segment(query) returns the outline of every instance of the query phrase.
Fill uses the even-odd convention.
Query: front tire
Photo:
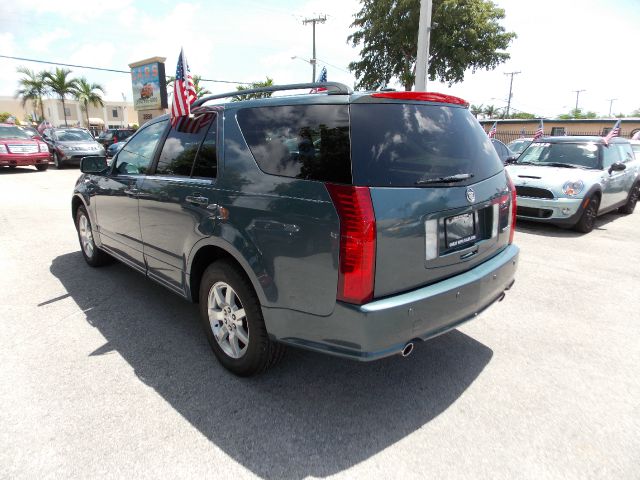
[[[282,358],[285,348],[282,344],[270,340],[264,322],[260,304],[251,284],[242,271],[229,261],[221,260],[209,265],[202,276],[199,295],[201,321],[211,347],[217,359],[226,369],[239,376],[251,376],[262,372],[276,363]]]
[[[37,164],[35,166],[38,171],[46,171],[48,168],[48,164]]]
[[[629,194],[629,196],[626,204],[619,208],[620,213],[627,214],[631,214],[634,210],[640,195],[640,183],[636,183],[632,188]]]
[[[109,263],[113,259],[107,253],[99,249],[95,244],[91,222],[88,214],[84,206],[78,208],[76,215],[76,227],[81,248],[81,251],[86,262],[93,267],[98,267]]]
[[[584,210],[580,219],[573,228],[577,231],[583,233],[589,233],[594,229],[598,211],[600,201],[599,197],[595,196],[591,197],[588,204]]]
[[[58,169],[63,169],[64,167],[64,166],[61,159],[60,158],[58,153],[54,151],[53,156],[54,164],[57,170]]]

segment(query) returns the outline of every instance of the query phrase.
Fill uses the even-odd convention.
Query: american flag
[[[620,132],[620,120],[617,120],[614,126],[604,138],[604,141],[605,145],[608,145],[610,140],[614,137],[615,137],[619,136]]]
[[[488,137],[490,138],[494,138],[497,132],[497,121],[496,121],[491,128],[488,133]]]
[[[207,107],[206,111],[197,109],[189,116],[180,117],[177,121],[174,127],[178,132],[193,134],[197,133],[202,129],[207,127],[215,117],[215,113],[211,110],[220,111],[223,109]]]
[[[324,65],[317,79],[318,84],[319,83],[323,83],[327,82],[327,71],[325,66]],[[310,93],[317,93],[322,92],[327,90],[327,89],[323,87],[318,87],[320,88],[315,88],[310,91]]]
[[[538,127],[534,134],[533,139],[533,141],[535,141],[542,137],[544,134],[544,129],[543,120],[541,119]]]
[[[171,124],[175,127],[179,118],[190,114],[190,106],[197,98],[194,84],[191,76],[186,58],[182,48],[181,50],[177,65],[176,73],[173,92],[173,99],[171,111]]]

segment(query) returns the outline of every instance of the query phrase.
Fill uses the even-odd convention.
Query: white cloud
[[[61,28],[56,28],[55,30],[31,37],[28,42],[28,47],[35,52],[44,52],[52,50],[52,47],[55,47],[54,43],[59,40],[67,38],[71,36],[71,34],[69,30]]]

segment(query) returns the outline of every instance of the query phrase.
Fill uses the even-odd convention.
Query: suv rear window
[[[466,108],[446,106],[388,103],[384,104],[351,104],[351,128],[353,179],[355,185],[400,187],[413,186],[421,180],[468,173],[474,176],[468,180],[455,185],[475,183],[498,173],[504,168],[493,146],[482,128]]]
[[[286,106],[243,109],[238,112],[237,117],[243,135],[260,169],[269,174],[303,179],[351,184],[351,170],[349,136],[349,110],[347,105],[299,105],[297,106]]]

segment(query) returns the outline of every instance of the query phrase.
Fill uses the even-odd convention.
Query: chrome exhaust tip
[[[404,347],[401,352],[401,356],[404,357],[408,357],[413,352],[414,346],[413,342],[408,342]]]

